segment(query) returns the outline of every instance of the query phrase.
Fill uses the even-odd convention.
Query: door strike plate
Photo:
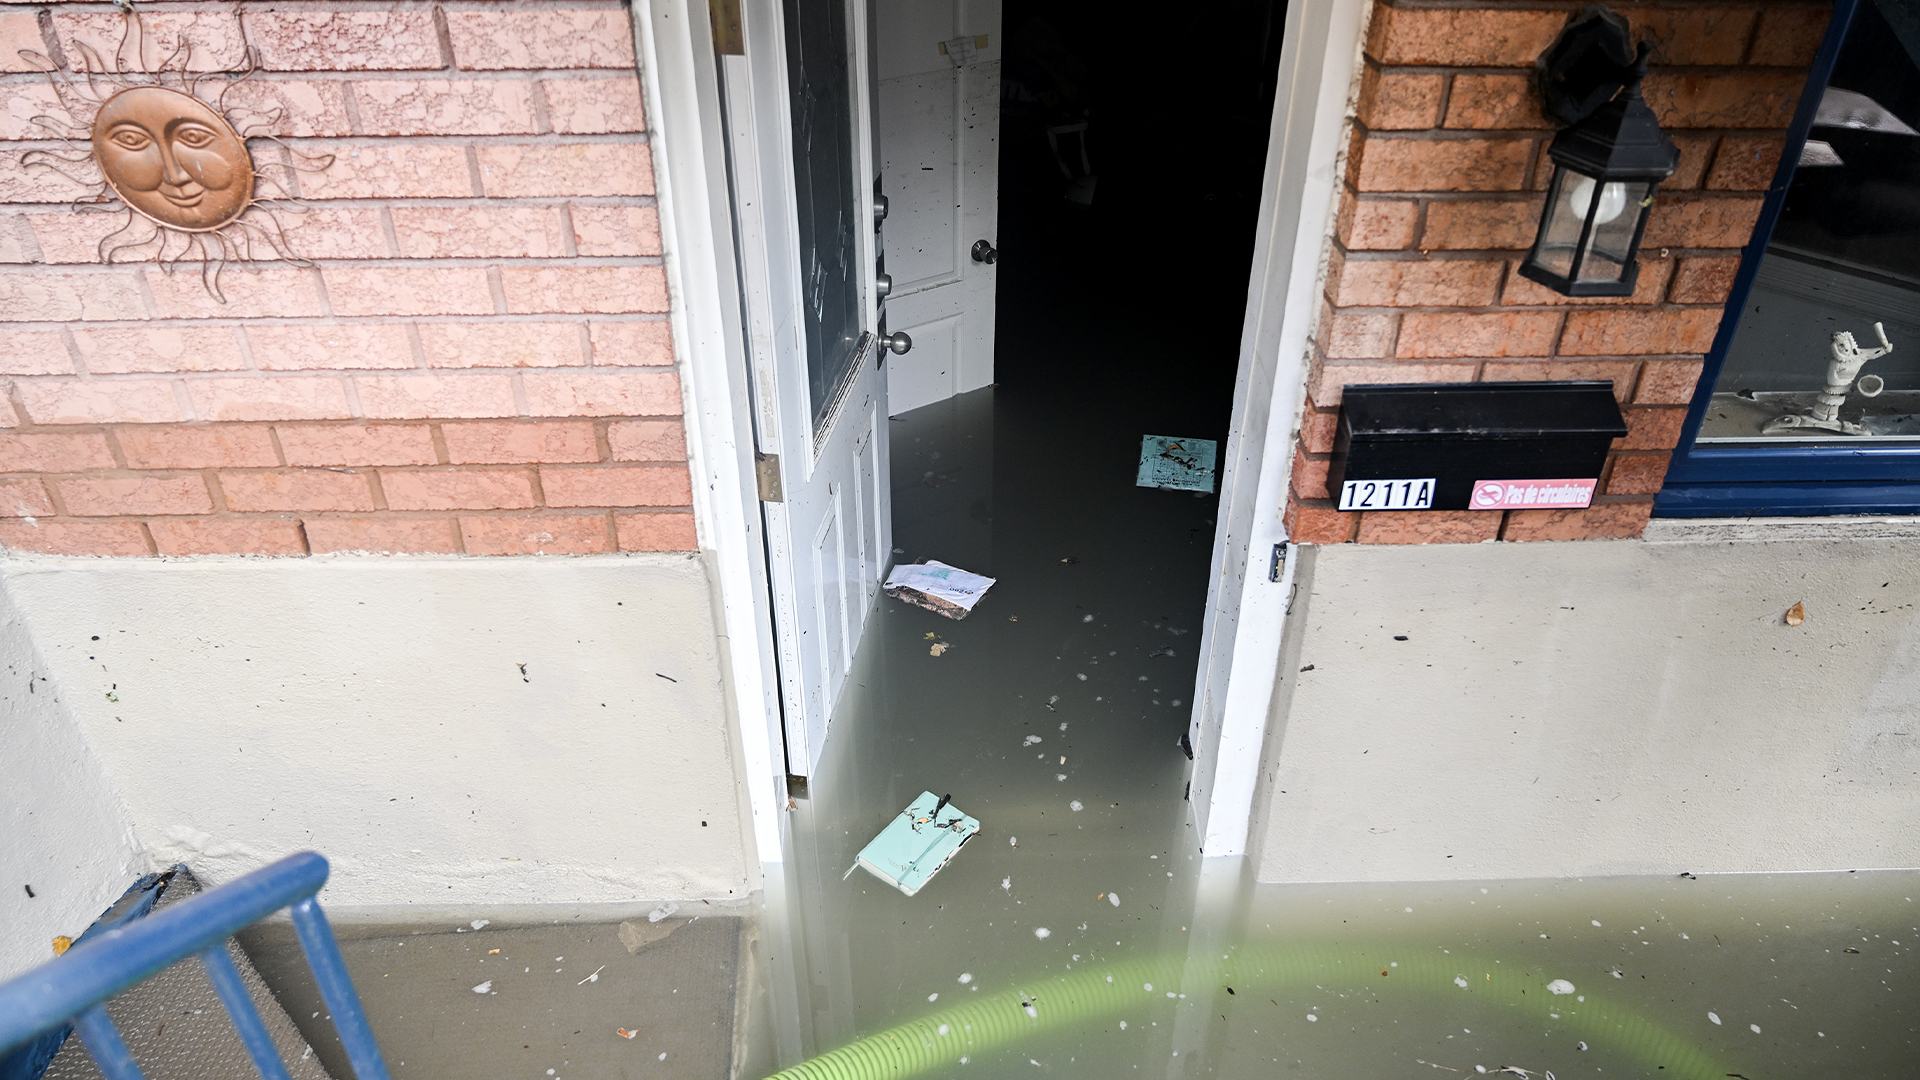
[[[778,455],[763,454],[755,451],[755,468],[759,500],[767,502],[783,502],[784,499]]]

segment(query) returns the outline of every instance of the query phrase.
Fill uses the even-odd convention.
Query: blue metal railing
[[[330,867],[321,855],[306,851],[281,860],[227,884],[74,946],[64,956],[0,986],[0,1054],[71,1021],[107,1080],[143,1080],[103,1004],[114,995],[190,955],[198,955],[263,1080],[287,1080],[288,1074],[225,946],[232,934],[286,907],[357,1080],[390,1080],[331,930],[314,896],[327,880]]]

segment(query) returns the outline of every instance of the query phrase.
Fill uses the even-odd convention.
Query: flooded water
[[[869,626],[818,775],[793,815],[795,845],[764,929],[775,987],[768,1001],[785,1076],[1278,1076],[1795,1077],[1902,1078],[1920,1075],[1920,990],[1912,954],[1920,935],[1920,872],[1349,885],[1254,885],[1241,862],[1199,857],[1184,800],[1187,759],[1178,747],[1194,676],[1214,499],[1131,487],[1139,434],[1207,435],[1207,431],[1132,431],[1151,420],[1039,415],[1041,402],[991,389],[913,413],[892,425],[898,559],[936,558],[1000,580],[962,623],[883,598]],[[843,878],[858,850],[923,789],[950,796],[983,830],[915,898],[859,870]]]

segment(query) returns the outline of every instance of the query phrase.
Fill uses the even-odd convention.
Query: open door
[[[893,280],[887,306],[888,328],[911,335],[913,351],[891,362],[886,413],[894,415],[993,383],[1002,29],[1002,0],[885,0],[876,11],[877,121],[882,186],[892,204],[887,219],[887,268]]]
[[[886,374],[879,320],[878,220],[875,211],[867,0],[744,0],[739,53],[720,57],[759,472],[789,774],[811,775],[820,759],[827,728],[888,562],[891,536],[886,439]]]

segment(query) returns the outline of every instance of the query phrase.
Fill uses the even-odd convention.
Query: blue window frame
[[[1815,431],[1810,438],[1727,438],[1726,404],[1749,409],[1729,394],[1755,402],[1755,391],[1739,384],[1749,381],[1748,365],[1736,344],[1744,320],[1754,322],[1745,352],[1766,351],[1771,320],[1782,320],[1796,300],[1812,310],[1820,305],[1821,281],[1836,281],[1831,267],[1841,265],[1842,293],[1860,282],[1877,295],[1822,319],[1797,318],[1792,332],[1803,337],[1849,327],[1871,347],[1874,305],[1890,306],[1889,324],[1908,302],[1920,313],[1920,277],[1902,272],[1883,274],[1858,262],[1827,263],[1795,241],[1773,244],[1793,194],[1804,218],[1817,215],[1807,205],[1842,205],[1830,196],[1860,189],[1817,185],[1822,173],[1795,188],[1796,174],[1827,156],[1835,166],[1854,149],[1847,143],[1836,153],[1824,126],[1809,152],[1808,143],[1817,118],[1831,126],[1834,117],[1822,108],[1844,51],[1863,49],[1882,39],[1898,42],[1910,56],[1920,44],[1920,20],[1897,19],[1890,35],[1878,0],[1836,0],[1833,17],[1790,127],[1786,145],[1741,265],[1654,513],[1666,517],[1920,513],[1920,430],[1879,438]],[[1873,243],[1905,249],[1893,258],[1920,264],[1920,242],[1876,233]],[[1894,341],[1903,362],[1920,354],[1920,336]],[[1877,105],[1848,88],[1844,75],[1834,91]],[[1794,395],[1760,391],[1759,406]],[[1752,372],[1751,385],[1766,386],[1770,372]],[[1898,145],[1920,147],[1920,132],[1911,139]],[[1848,39],[1858,14],[1862,33]],[[1814,390],[1828,378],[1809,374]],[[1816,393],[1802,391],[1795,400],[1810,401]],[[1817,372],[1818,356],[1801,365]],[[1864,206],[1855,216],[1876,220]],[[1920,416],[1880,419],[1920,422]],[[1769,261],[1770,247],[1785,254]],[[1737,355],[1730,373],[1729,351]],[[1906,128],[1896,117],[1886,123]]]

